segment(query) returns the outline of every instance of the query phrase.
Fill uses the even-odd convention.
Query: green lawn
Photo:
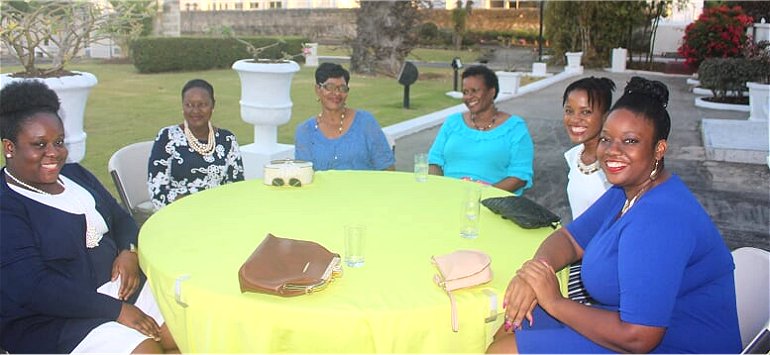
[[[216,105],[212,120],[214,125],[226,128],[234,132],[240,144],[245,145],[253,142],[253,127],[240,119],[240,83],[237,73],[231,69],[153,74],[139,74],[131,64],[107,64],[91,61],[69,65],[68,69],[92,72],[99,81],[90,94],[85,114],[85,131],[87,135],[86,156],[81,163],[92,172],[115,194],[115,189],[107,170],[107,163],[111,155],[120,148],[129,144],[154,138],[160,128],[182,122],[181,89],[185,82],[194,78],[202,78],[213,84],[215,91]],[[427,114],[460,103],[444,94],[452,89],[452,69],[448,68],[420,68],[420,80],[410,87],[410,109],[403,109],[403,87],[394,78],[352,75],[350,83],[351,90],[348,100],[348,107],[363,109],[372,112],[383,127]],[[319,112],[319,105],[315,100],[313,75],[315,68],[302,68],[293,78],[291,97],[294,105],[290,122],[278,128],[278,140],[282,143],[293,144],[295,126]],[[429,49],[419,49],[414,51],[419,60],[448,62],[455,56],[460,56],[465,63],[475,60],[477,53],[469,51],[456,51]],[[343,47],[321,46],[320,55],[348,55]],[[2,73],[19,71],[20,67],[2,67]],[[532,79],[523,78],[522,85]]]
[[[153,74],[139,74],[131,64],[79,63],[71,65],[69,69],[91,72],[100,80],[90,94],[85,114],[85,131],[87,135],[86,157],[81,163],[91,171],[114,193],[114,186],[107,172],[107,161],[116,150],[131,143],[153,139],[161,127],[182,122],[181,89],[186,81],[195,78],[201,78],[211,82],[215,89],[216,107],[211,121],[216,125],[229,129],[235,133],[241,145],[253,143],[253,127],[242,121],[239,114],[240,83],[237,73],[231,69]],[[447,97],[444,93],[452,88],[452,69],[420,69],[420,73],[423,78],[410,87],[410,109],[403,109],[403,88],[394,78],[353,75],[350,82],[351,90],[348,102],[349,107],[364,109],[373,113],[383,127],[458,104],[458,100]],[[293,144],[294,127],[319,111],[319,105],[315,100],[313,76],[314,68],[303,68],[294,77],[292,85],[292,100],[294,105],[290,122],[278,128],[279,142]],[[18,67],[2,67],[3,72],[18,71]]]

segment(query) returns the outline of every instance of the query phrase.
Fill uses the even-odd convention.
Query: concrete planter
[[[698,107],[717,110],[723,110],[743,112],[749,112],[749,105],[730,104],[722,103],[718,103],[706,101],[703,97],[695,97],[695,106]]]
[[[750,115],[749,120],[769,122],[770,114],[770,84],[766,84],[753,82],[748,82],[747,86],[749,89],[749,97]]]
[[[273,160],[294,158],[294,145],[281,144],[277,143],[277,127],[290,121],[293,104],[290,97],[291,83],[294,74],[301,69],[296,62],[290,61],[278,63],[256,62],[250,59],[236,61],[231,68],[239,74],[241,85],[241,98],[240,103],[242,120],[254,126],[254,142],[241,147],[246,179],[261,178],[263,174],[263,166]]]
[[[519,88],[521,79],[521,73],[513,72],[501,71],[497,71],[496,74],[498,78],[500,90],[500,94],[516,94]]]
[[[567,59],[567,65],[565,69],[566,72],[583,73],[583,68],[581,64],[583,52],[566,52],[565,55]]]
[[[0,75],[0,87],[3,87],[9,83],[17,81],[28,80],[41,80],[50,88],[57,93],[61,103],[60,109],[58,113],[63,122],[65,133],[65,143],[69,152],[67,162],[81,162],[85,156],[86,148],[86,139],[87,135],[84,131],[84,113],[87,101],[91,88],[97,84],[98,80],[93,74],[85,72],[73,72],[79,75],[66,76],[49,78],[14,78],[7,74]]]

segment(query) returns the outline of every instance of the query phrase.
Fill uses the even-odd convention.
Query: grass
[[[210,82],[215,90],[216,105],[212,120],[214,125],[231,130],[237,137],[240,145],[253,143],[253,127],[240,119],[240,81],[236,72],[230,69],[152,74],[139,74],[131,64],[108,64],[92,61],[71,64],[67,69],[90,72],[95,75],[99,82],[91,91],[85,113],[84,130],[87,134],[85,159],[80,163],[94,174],[117,197],[116,191],[107,171],[107,163],[111,155],[120,148],[132,143],[154,139],[160,128],[182,122],[181,89],[185,82],[194,78],[201,78]],[[410,109],[403,109],[403,87],[396,79],[381,76],[375,77],[352,74],[350,83],[351,91],[347,102],[349,107],[366,110],[372,113],[384,127],[461,103],[444,94],[452,89],[452,69],[448,68],[420,68],[420,79],[410,87]],[[291,120],[278,128],[278,142],[293,145],[295,126],[319,112],[319,104],[315,101],[313,68],[304,67],[293,77],[291,93],[293,105]],[[459,52],[433,49],[419,49],[414,52],[421,60],[449,62],[456,54],[466,63],[475,60],[476,54],[466,51]],[[345,49],[341,47],[322,46],[319,51],[323,55],[349,55],[340,53]],[[19,71],[20,67],[7,66],[2,68],[3,73]],[[523,78],[522,86],[531,79]]]
[[[70,70],[86,71],[94,74],[100,81],[92,90],[88,100],[84,121],[84,130],[87,134],[86,156],[81,163],[98,177],[102,183],[115,193],[114,186],[107,172],[107,163],[111,155],[118,149],[131,143],[153,139],[162,127],[182,122],[181,89],[185,82],[194,78],[202,78],[214,85],[216,102],[212,123],[233,131],[242,145],[253,143],[253,127],[240,119],[240,81],[236,72],[231,69],[153,74],[139,74],[132,65],[122,64],[80,63],[69,66]],[[410,109],[403,109],[403,87],[394,78],[352,75],[350,83],[351,90],[348,102],[349,107],[371,111],[383,127],[458,104],[457,100],[447,97],[444,93],[452,89],[452,74],[450,69],[420,68],[421,76],[425,77],[410,87]],[[315,68],[302,68],[293,78],[291,96],[294,105],[290,122],[278,128],[278,142],[292,144],[295,126],[319,112],[319,104],[315,101],[313,73]],[[3,67],[2,72],[18,71],[19,67]]]

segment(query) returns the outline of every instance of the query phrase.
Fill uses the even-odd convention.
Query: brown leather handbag
[[[315,242],[277,237],[269,233],[239,270],[239,280],[241,291],[259,292],[283,296],[293,296],[312,293],[321,290],[336,278],[341,276],[342,272],[339,254],[330,252],[326,248]]]

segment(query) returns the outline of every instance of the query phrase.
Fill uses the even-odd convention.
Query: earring
[[[320,97],[316,97],[315,101],[318,102],[320,102]]]
[[[8,159],[12,158],[12,155],[10,153],[6,153],[8,154],[5,154],[5,157]]]
[[[658,172],[659,164],[660,160],[656,159],[655,162],[654,168],[651,172],[649,176],[650,180],[654,180],[653,181],[658,177],[659,171]]]

